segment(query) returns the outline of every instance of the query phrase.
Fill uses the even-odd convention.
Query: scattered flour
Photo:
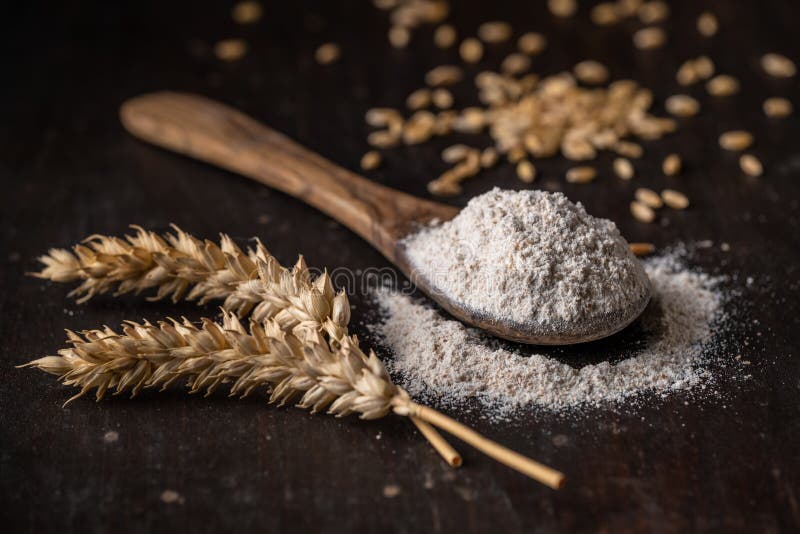
[[[582,335],[597,330],[597,325],[625,325],[637,315],[650,292],[647,276],[613,222],[588,215],[581,203],[574,204],[562,194],[539,191],[508,191],[495,189],[474,198],[453,220],[425,228],[407,238],[403,243],[412,268],[427,280],[431,287],[483,316],[521,325],[534,325],[540,334],[569,334]]]
[[[707,383],[711,376],[704,366],[704,349],[714,338],[712,327],[723,318],[723,296],[717,278],[687,269],[678,252],[645,261],[645,267],[653,286],[653,299],[640,319],[616,338],[603,341],[599,351],[613,356],[603,361],[578,367],[559,361],[560,352],[537,353],[537,348],[503,342],[445,317],[425,303],[386,289],[376,293],[384,318],[373,329],[394,355],[386,364],[412,396],[446,405],[460,405],[473,398],[489,409],[487,416],[503,419],[519,408],[530,406],[559,412],[572,407],[620,402],[646,391],[662,395]],[[585,352],[593,344],[562,349]]]

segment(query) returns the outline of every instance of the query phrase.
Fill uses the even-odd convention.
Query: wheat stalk
[[[289,334],[274,318],[261,323],[252,320],[247,331],[235,314],[225,311],[221,324],[204,318],[200,328],[187,321],[164,321],[157,324],[126,322],[120,334],[109,328],[78,333],[68,332],[70,347],[60,350],[58,356],[46,356],[26,364],[58,376],[64,384],[79,387],[81,391],[66,402],[79,397],[95,388],[98,401],[111,389],[115,394],[130,390],[133,396],[145,387],[166,386],[181,378],[187,380],[190,391],[211,393],[222,383],[231,382],[231,395],[247,396],[260,386],[267,386],[271,389],[270,402],[284,404],[300,396],[297,406],[316,412],[324,410],[339,417],[356,413],[363,419],[376,419],[391,413],[416,418],[445,430],[498,460],[553,488],[559,488],[564,482],[563,474],[503,447],[435,410],[414,403],[404,390],[393,383],[382,363],[371,350],[368,356],[361,350],[355,337],[351,336],[326,341],[322,330],[300,324]]]
[[[281,266],[260,243],[246,257],[252,266],[241,259],[245,255],[224,235],[221,249],[228,265],[199,280],[193,291],[212,280],[226,280],[225,284],[214,282],[206,286],[224,288],[215,293],[203,290],[202,295],[225,296],[227,311],[223,311],[221,324],[205,318],[199,328],[188,321],[164,321],[157,324],[126,322],[120,334],[107,327],[78,334],[68,330],[69,347],[59,351],[59,356],[46,356],[25,364],[59,376],[64,384],[81,388],[67,403],[95,389],[97,401],[112,389],[115,394],[130,390],[133,397],[144,387],[166,387],[180,379],[186,380],[191,391],[211,393],[223,383],[231,383],[230,395],[246,396],[262,385],[271,389],[270,402],[285,403],[300,396],[298,406],[342,416],[357,412],[364,419],[380,418],[391,412],[409,417],[451,466],[460,464],[460,457],[431,425],[444,429],[490,456],[554,488],[562,486],[564,475],[499,445],[435,410],[414,403],[405,391],[393,384],[381,361],[371,351],[368,357],[360,350],[357,338],[346,333],[351,313],[346,293],[335,293],[327,273],[312,281],[302,257],[291,271]],[[65,251],[51,251],[40,277],[60,281],[80,273],[117,273],[112,276],[83,278],[88,297],[118,285],[117,293],[155,286],[146,284],[147,273],[167,262],[124,270],[120,265],[136,265],[132,258],[143,258],[147,255],[137,251],[146,240],[151,252],[165,240],[136,226],[138,234],[127,243],[115,237],[95,236],[89,239],[98,258],[93,260],[77,247],[75,257]],[[178,235],[167,237],[175,250],[200,250],[185,243],[202,243],[177,229]],[[253,310],[249,330],[245,329],[237,315]],[[234,271],[237,278],[215,276],[222,271]],[[159,289],[160,296],[165,287],[176,288],[168,279]],[[190,277],[175,275],[174,280],[187,281]],[[112,260],[102,252],[118,252]],[[167,256],[185,259],[184,252]],[[214,243],[204,242],[208,250],[214,250]],[[98,264],[113,268],[91,270]],[[164,256],[163,248],[151,258]]]

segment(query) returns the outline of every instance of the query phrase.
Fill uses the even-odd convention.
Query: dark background
[[[737,354],[753,363],[747,370],[733,363],[718,369],[718,395],[651,398],[640,408],[584,410],[565,418],[531,411],[510,424],[488,423],[477,411],[452,413],[488,436],[565,471],[570,483],[556,493],[455,442],[466,458],[461,470],[447,468],[408,422],[394,416],[368,423],[267,406],[262,395],[240,402],[220,393],[206,399],[177,390],[93,403],[88,397],[61,409],[71,392],[43,373],[13,367],[64,346],[63,328],[83,329],[130,319],[212,315],[215,309],[103,297],[80,307],[64,297],[69,289],[24,276],[50,246],[70,246],[91,233],[122,234],[132,222],[161,231],[172,221],[202,238],[226,231],[242,241],[257,234],[284,264],[303,252],[311,266],[362,268],[387,265],[381,256],[350,232],[297,201],[242,178],[147,146],[125,134],[116,117],[119,103],[142,92],[165,89],[193,91],[226,101],[348,168],[355,169],[365,146],[364,111],[374,105],[399,106],[431,66],[455,60],[455,52],[433,49],[430,26],[417,31],[408,50],[392,50],[386,42],[387,16],[364,1],[268,2],[260,24],[239,28],[229,19],[230,2],[19,2],[4,7],[0,46],[4,60],[0,98],[0,195],[2,250],[0,257],[0,524],[6,532],[300,530],[305,531],[686,531],[796,531],[800,526],[800,408],[798,272],[800,163],[798,119],[765,119],[759,105],[767,95],[797,96],[798,81],[766,78],[757,65],[761,53],[775,50],[800,60],[797,2],[673,2],[666,49],[638,52],[629,45],[635,22],[600,29],[589,23],[586,6],[573,20],[554,20],[539,2],[458,2],[451,18],[465,36],[486,19],[510,20],[517,34],[536,29],[550,36],[550,49],[534,62],[536,72],[554,73],[588,57],[606,62],[614,78],[633,77],[654,90],[657,103],[678,90],[673,74],[682,60],[707,52],[719,69],[742,79],[743,91],[735,97],[712,100],[695,87],[704,111],[661,142],[648,143],[633,183],[613,178],[608,154],[599,159],[600,178],[586,186],[564,184],[562,158],[542,162],[536,187],[562,190],[594,214],[612,218],[630,241],[651,241],[661,247],[685,240],[713,240],[693,261],[710,271],[729,274],[739,294],[729,309],[737,324],[720,356],[731,363]],[[383,169],[368,174],[372,179],[424,197],[426,182],[444,169],[437,152],[451,141],[387,151]],[[641,184],[682,189],[694,203],[685,213],[666,212],[663,224],[636,223],[626,211],[635,188]],[[717,134],[735,126],[753,131],[766,172],[762,179],[743,177],[733,155],[719,151]],[[522,188],[507,164],[472,180],[456,204],[495,185]],[[244,36],[252,50],[240,63],[222,64],[210,53],[211,43],[230,36]],[[325,40],[342,44],[343,59],[324,68],[313,62],[313,50]],[[720,19],[720,33],[713,39],[698,38],[693,21],[707,7]],[[680,178],[666,179],[658,172],[662,157],[673,150],[683,155],[686,169]],[[355,295],[354,331],[363,337],[371,306]],[[495,67],[510,45],[493,48],[480,67]],[[468,83],[456,95],[459,107],[472,103]],[[397,485],[401,494],[391,499],[382,494],[386,485]],[[178,502],[162,502],[164,489],[179,493]],[[108,430],[119,433],[117,442],[104,442]]]

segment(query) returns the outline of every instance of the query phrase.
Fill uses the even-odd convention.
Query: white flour
[[[643,392],[662,394],[706,384],[709,374],[703,366],[703,349],[713,338],[712,326],[723,316],[723,295],[716,287],[720,281],[703,273],[688,271],[675,254],[646,261],[646,270],[653,284],[653,300],[641,318],[618,338],[605,341],[602,350],[606,355],[613,344],[625,347],[605,361],[577,368],[557,360],[556,351],[543,355],[528,347],[501,342],[444,316],[424,303],[388,290],[380,290],[377,297],[385,319],[373,328],[394,356],[386,363],[413,397],[457,406],[473,398],[488,408],[489,416],[500,418],[508,416],[517,408],[531,406],[557,411],[581,405],[597,405],[623,401]]]
[[[540,191],[506,191],[496,188],[475,198],[451,221],[426,228],[406,239],[404,243],[411,266],[424,276],[432,286],[450,298],[483,315],[519,325],[536,325],[541,333],[583,333],[597,330],[596,324],[611,324],[630,312],[632,303],[642,302],[650,290],[646,274],[612,221],[591,217],[581,205],[570,202],[563,194]]]

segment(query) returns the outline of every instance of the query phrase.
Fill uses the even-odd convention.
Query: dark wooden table
[[[211,315],[215,309],[105,297],[80,306],[66,299],[67,289],[24,276],[48,247],[69,245],[92,233],[122,234],[131,223],[164,230],[171,221],[204,238],[224,231],[241,240],[257,235],[286,264],[302,251],[310,265],[362,269],[387,263],[355,235],[299,202],[247,180],[142,144],[124,133],[115,114],[123,99],[154,89],[188,90],[229,102],[352,170],[365,150],[364,110],[379,104],[399,106],[428,68],[455,58],[432,47],[430,27],[417,32],[408,50],[396,51],[386,45],[387,16],[363,2],[269,2],[263,22],[243,29],[230,22],[228,2],[18,2],[4,9],[0,46],[5,58],[0,110],[1,250],[0,344],[0,524],[5,532],[288,531],[508,532],[553,531],[796,531],[800,526],[800,390],[799,347],[800,121],[765,119],[759,106],[766,95],[797,96],[798,82],[769,80],[758,68],[759,53],[776,50],[800,60],[797,2],[673,2],[669,47],[644,54],[629,47],[632,23],[598,30],[583,15],[570,21],[553,20],[539,4],[502,1],[458,3],[452,18],[465,34],[487,19],[509,19],[517,30],[537,29],[550,35],[550,50],[535,62],[537,71],[555,72],[590,56],[608,63],[615,77],[634,77],[654,90],[658,102],[678,90],[673,75],[681,60],[704,52],[744,83],[741,95],[714,101],[702,95],[703,115],[684,122],[678,134],[647,146],[638,177],[629,184],[611,176],[609,155],[599,158],[600,178],[588,187],[563,183],[564,160],[542,161],[536,186],[562,190],[594,213],[615,220],[629,240],[652,241],[660,247],[688,239],[715,242],[693,261],[710,271],[729,274],[739,293],[730,309],[737,325],[722,356],[753,361],[748,371],[734,364],[717,370],[719,396],[695,400],[679,394],[629,411],[589,410],[566,418],[525,412],[512,424],[488,423],[477,412],[452,414],[499,441],[567,472],[569,485],[555,493],[457,443],[466,460],[460,471],[446,467],[407,421],[392,417],[369,423],[270,407],[261,395],[240,402],[220,393],[206,399],[175,390],[95,403],[87,398],[61,408],[71,392],[43,373],[13,367],[63,346],[63,328],[82,329],[129,319]],[[637,185],[665,186],[658,162],[672,150],[683,154],[687,170],[673,181],[693,199],[692,209],[668,215],[668,224],[642,225],[628,216],[628,203]],[[388,151],[384,168],[369,174],[377,181],[424,197],[426,181],[445,168],[437,157],[446,140]],[[734,126],[752,130],[767,171],[761,179],[743,177],[733,155],[719,152],[717,134]],[[240,63],[222,64],[210,54],[210,44],[229,35],[246,37],[252,50]],[[493,186],[522,187],[505,164],[470,182],[455,205]],[[336,66],[320,67],[312,59],[315,46],[328,40],[341,43],[345,56]],[[712,40],[698,38],[693,19],[707,6],[718,15],[722,31]],[[354,331],[363,336],[371,305],[355,294]],[[491,51],[483,65],[492,66],[503,54]],[[387,484],[400,488],[394,499],[383,496]],[[455,95],[462,106],[472,103],[465,90]],[[176,502],[163,502],[164,490],[177,492]]]

